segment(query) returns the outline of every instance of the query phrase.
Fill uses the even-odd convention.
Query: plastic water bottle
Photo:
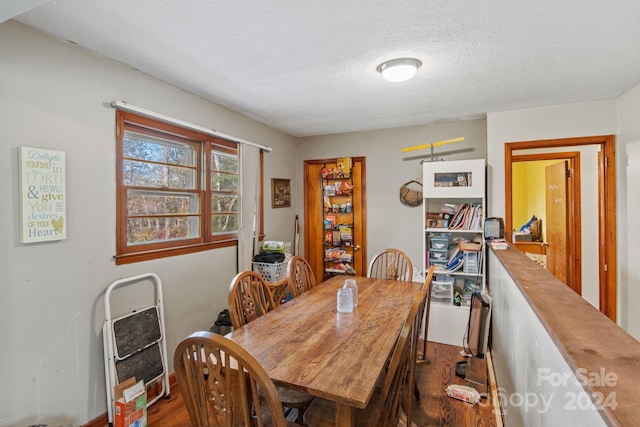
[[[343,288],[347,288],[351,289],[352,293],[353,307],[357,307],[358,303],[358,289],[357,284],[355,279],[346,279]]]
[[[337,296],[337,311],[340,313],[351,313],[353,310],[353,295],[351,289],[343,287],[338,289]]]

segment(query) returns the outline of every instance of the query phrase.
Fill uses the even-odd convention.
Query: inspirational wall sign
[[[19,147],[20,185],[21,231],[21,243],[31,243],[67,239],[66,227],[65,156],[65,152],[29,147]]]

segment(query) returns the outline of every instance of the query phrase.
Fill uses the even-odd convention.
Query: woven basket
[[[405,205],[415,207],[420,206],[423,202],[422,183],[416,180],[411,180],[402,185],[399,192],[400,197],[400,201]]]

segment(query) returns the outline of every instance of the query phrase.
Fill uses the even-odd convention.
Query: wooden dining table
[[[358,289],[358,306],[350,313],[338,313],[337,308],[337,290],[342,287],[347,276],[334,276],[298,297],[293,299],[227,335],[231,339],[247,350],[264,368],[274,383],[336,402],[336,426],[355,426],[355,408],[365,408],[373,394],[378,379],[381,375],[404,323],[407,319],[413,301],[423,283],[356,277]]]

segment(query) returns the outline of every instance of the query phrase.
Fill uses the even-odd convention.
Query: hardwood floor
[[[475,405],[468,404],[447,396],[445,390],[449,384],[465,384],[464,380],[455,376],[455,363],[464,359],[460,354],[461,348],[437,343],[430,343],[427,347],[427,354],[431,363],[427,365],[418,365],[416,379],[420,392],[421,398],[419,402],[414,401],[412,414],[414,426],[421,427],[433,426],[442,427],[448,426],[455,427],[491,427],[502,425],[499,419],[497,423],[491,396]],[[170,399],[161,399],[148,409],[148,426],[180,427],[191,426],[179,389],[177,386],[172,386]],[[295,412],[288,415],[289,420],[295,420]]]
[[[452,398],[446,395],[446,387],[451,384],[465,385],[465,380],[455,376],[455,363],[464,360],[460,353],[461,347],[435,343],[427,343],[427,355],[431,363],[427,365],[418,365],[416,379],[421,395],[421,400],[413,403],[412,420],[418,427],[434,426],[441,427],[445,426],[458,427],[485,427],[502,426],[501,420],[496,421],[494,410],[493,400],[490,392],[487,399],[483,399],[475,406]]]

